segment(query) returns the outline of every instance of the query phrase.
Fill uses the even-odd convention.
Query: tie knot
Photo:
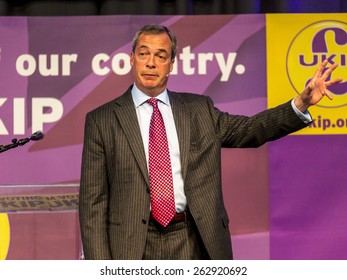
[[[150,98],[146,101],[149,103],[155,108],[157,108],[158,107],[157,102],[158,104],[158,99],[154,98]]]

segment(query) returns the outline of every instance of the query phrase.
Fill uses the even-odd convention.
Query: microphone
[[[30,140],[35,141],[36,141],[40,140],[44,138],[44,133],[41,131],[37,131],[31,135]]]
[[[10,149],[16,148],[16,147],[25,145],[27,143],[31,140],[36,141],[40,140],[44,138],[44,133],[40,131],[37,131],[30,136],[30,138],[17,139],[17,138],[12,139],[12,143],[7,145],[0,145],[0,153],[1,153]]]

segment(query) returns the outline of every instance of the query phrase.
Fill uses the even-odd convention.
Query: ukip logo
[[[299,32],[292,41],[288,50],[286,60],[287,74],[294,89],[299,94],[307,84],[319,65],[326,59],[329,61],[329,64],[338,63],[339,67],[328,77],[328,80],[340,77],[343,78],[343,82],[329,87],[329,89],[333,95],[334,101],[332,102],[325,97],[317,106],[333,108],[347,106],[347,23],[329,20],[314,23],[306,27]]]

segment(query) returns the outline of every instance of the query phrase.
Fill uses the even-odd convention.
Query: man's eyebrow
[[[157,49],[156,52],[162,52],[169,53],[166,49]],[[139,49],[143,48],[147,49],[149,49],[151,48],[145,45],[141,45],[140,47],[139,45]]]
[[[159,52],[162,52],[169,53],[166,49],[158,49]]]

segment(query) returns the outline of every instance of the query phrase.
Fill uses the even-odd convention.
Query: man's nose
[[[149,57],[148,55],[148,59],[146,65],[148,68],[155,68],[156,66],[155,59],[154,55],[150,55]]]

